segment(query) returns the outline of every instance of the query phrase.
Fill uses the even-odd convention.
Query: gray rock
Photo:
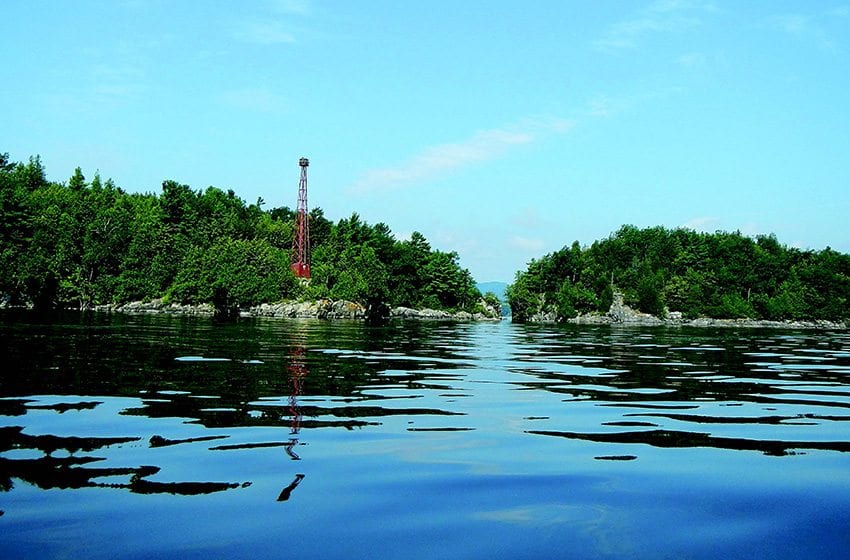
[[[395,307],[390,310],[390,318],[405,319],[428,320],[470,321],[486,321],[501,320],[498,315],[494,317],[487,313],[471,313],[464,311],[453,313],[441,310],[427,309],[415,309],[403,306]]]
[[[717,328],[765,328],[843,330],[850,328],[850,324],[846,322],[823,321],[775,321],[744,319],[720,319],[703,317],[692,319],[687,319],[678,311],[667,312],[666,317],[661,318],[634,310],[624,303],[622,293],[615,292],[612,304],[607,314],[594,313],[583,315],[568,319],[564,322],[575,324],[602,325],[607,324],[629,326],[655,326]],[[557,323],[557,315],[550,305],[549,311],[540,311],[530,317],[530,322],[537,323]]]

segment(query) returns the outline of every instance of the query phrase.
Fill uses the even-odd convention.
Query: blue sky
[[[442,1],[175,1],[146,0],[82,1],[6,0],[1,20],[0,149],[18,162],[39,153],[52,180],[66,180],[78,165],[89,179],[97,171],[128,191],[159,192],[163,179],[173,179],[199,190],[211,185],[232,190],[249,203],[261,196],[269,206],[296,206],[300,156],[310,157],[309,202],[335,221],[356,211],[369,223],[385,222],[400,239],[420,230],[437,249],[455,250],[477,281],[510,280],[528,261],[576,241],[587,245],[627,224],[776,234],[781,242],[807,249],[850,249],[850,3],[759,1]]]

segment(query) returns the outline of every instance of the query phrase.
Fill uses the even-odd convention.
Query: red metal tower
[[[301,172],[299,185],[298,204],[296,212],[295,227],[291,260],[291,268],[297,278],[310,279],[310,249],[309,220],[307,204],[307,169],[309,162],[307,158],[303,157],[299,161]]]

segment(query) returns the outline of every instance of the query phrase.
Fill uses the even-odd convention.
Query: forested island
[[[444,313],[493,314],[500,304],[492,292],[482,296],[468,270],[460,266],[457,253],[435,250],[419,232],[398,241],[385,223],[369,225],[355,213],[334,223],[318,207],[310,210],[312,281],[302,283],[289,268],[295,213],[288,206],[266,209],[262,198],[249,205],[232,191],[210,186],[200,191],[171,180],[163,181],[160,193],[129,193],[95,173],[89,182],[78,167],[66,182],[48,181],[40,157],[13,163],[7,154],[0,154],[0,305],[53,309],[91,309],[149,302],[172,307],[206,305],[221,315],[282,302],[353,302],[373,317],[386,317],[391,309],[433,309]],[[518,272],[506,295],[514,321],[578,321],[612,314],[615,308],[633,309],[656,318],[710,318],[779,321],[847,321],[850,317],[850,256],[833,250],[801,250],[781,244],[772,234],[750,238],[738,232],[701,233],[686,229],[625,227],[585,248],[576,243],[530,262],[526,270]]]
[[[781,244],[774,235],[762,235],[751,238],[736,232],[699,233],[689,229],[639,228],[626,224],[606,239],[598,240],[588,247],[581,247],[578,242],[530,262],[526,270],[518,273],[506,292],[514,321],[574,321],[613,314],[613,309],[625,306],[657,318],[693,319],[700,317],[757,321],[818,321],[841,322],[850,319],[850,256],[827,248],[821,251],[801,250]]]
[[[196,305],[211,304],[219,314],[229,315],[253,306],[293,300],[308,301],[326,300],[355,302],[371,317],[385,317],[392,307],[486,314],[500,304],[492,293],[483,298],[469,272],[459,265],[457,253],[434,250],[424,236],[416,231],[406,240],[397,240],[386,224],[369,225],[356,214],[332,223],[318,207],[309,212],[312,252],[312,281],[300,282],[289,268],[295,212],[287,207],[265,209],[262,198],[248,205],[232,191],[209,187],[200,191],[171,180],[163,181],[161,193],[129,193],[95,173],[89,182],[78,167],[66,183],[48,181],[40,157],[30,157],[27,162],[11,162],[8,154],[0,154],[0,302],[5,306],[26,306],[38,309],[86,309],[155,300],[164,304]]]

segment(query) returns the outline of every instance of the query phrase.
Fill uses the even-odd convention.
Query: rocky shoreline
[[[309,318],[322,319],[340,319],[361,320],[366,318],[367,309],[359,303],[347,301],[319,300],[302,302],[296,301],[282,302],[271,304],[265,303],[238,311],[240,317]],[[213,305],[209,303],[193,305],[185,305],[174,303],[166,303],[161,299],[156,299],[146,302],[139,301],[116,305],[103,305],[94,307],[95,311],[134,314],[155,314],[201,316],[214,316],[216,311]],[[451,313],[441,310],[396,307],[389,310],[389,319],[465,321],[498,321],[502,318],[496,313],[491,314],[462,312]]]
[[[776,321],[748,319],[723,319],[704,317],[690,319],[682,317],[681,313],[672,312],[663,318],[640,312],[624,304],[621,296],[617,294],[608,312],[587,314],[564,320],[565,324],[626,326],[631,327],[660,326],[667,327],[729,328],[800,329],[823,330],[850,330],[850,321],[807,320]],[[293,301],[259,305],[238,311],[240,317],[257,317],[366,320],[367,310],[363,305],[348,301],[319,300],[303,302]],[[161,299],[155,299],[147,302],[137,301],[124,304],[94,306],[93,311],[111,313],[179,315],[214,317],[215,307],[209,303],[189,305],[166,303]],[[452,313],[442,310],[396,307],[389,310],[388,319],[454,321],[464,322],[477,321],[500,321],[503,317],[493,314],[461,312]],[[555,324],[559,322],[554,312],[540,313],[530,316],[529,323],[546,324]]]
[[[845,330],[850,329],[850,325],[846,322],[820,320],[814,321],[777,321],[746,319],[722,319],[703,317],[689,319],[682,317],[681,313],[675,312],[668,313],[667,317],[663,318],[640,312],[631,308],[623,303],[622,295],[615,294],[614,300],[608,312],[604,314],[600,313],[583,315],[568,319],[563,322],[570,324],[594,325],[653,326],[716,328],[759,328]],[[539,313],[531,317],[530,323],[556,323],[556,316],[554,312],[548,313]]]

